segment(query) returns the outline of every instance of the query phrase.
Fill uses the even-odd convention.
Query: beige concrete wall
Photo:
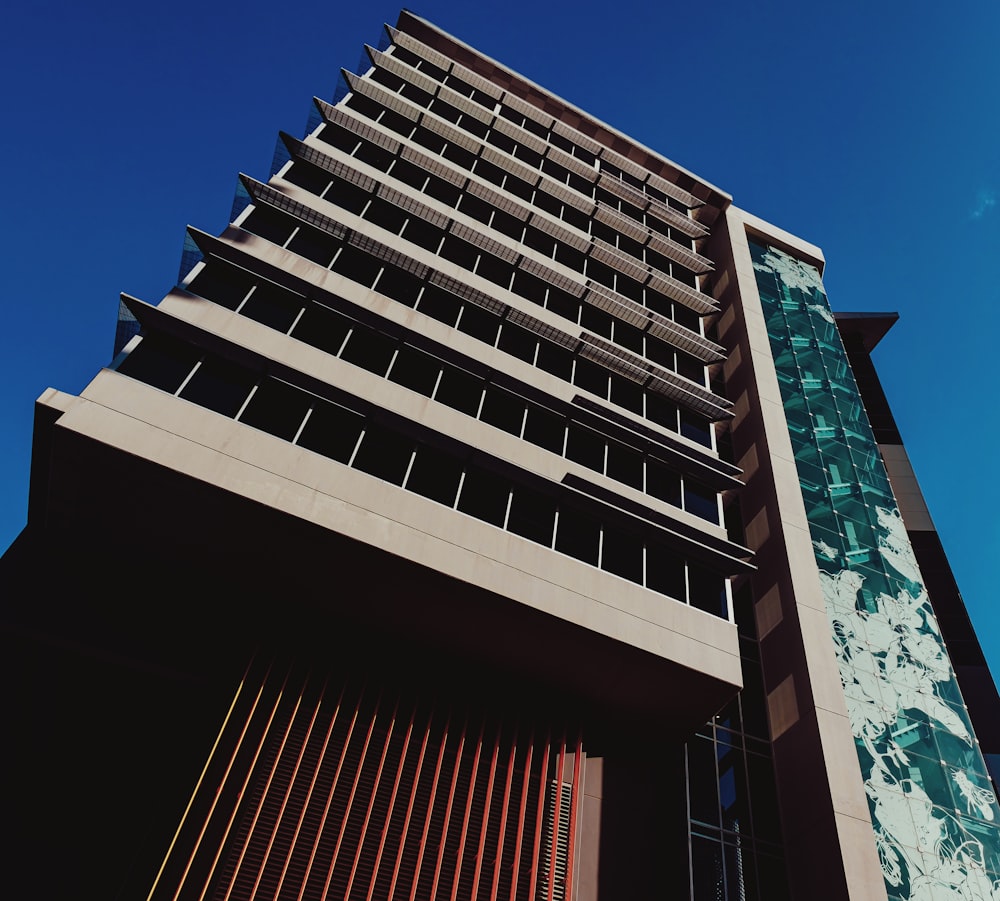
[[[106,369],[75,400],[51,391],[40,400],[54,409],[65,409],[57,428],[71,430],[112,447],[394,554],[673,663],[734,686],[742,685],[735,628],[732,624],[404,490]]]
[[[787,859],[796,898],[885,899],[886,895],[855,747],[842,689],[776,374],[745,232],[773,233],[777,243],[818,264],[823,260],[818,249],[730,206],[713,242],[721,260],[726,253],[731,258],[717,289],[725,310],[718,323],[721,341],[734,350],[725,370],[736,408],[732,437],[748,484],[741,497],[748,544],[757,554],[758,573],[753,580]]]

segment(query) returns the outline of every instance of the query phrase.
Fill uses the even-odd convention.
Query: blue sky
[[[445,29],[732,193],[738,205],[823,247],[828,261],[826,285],[835,310],[897,310],[902,317],[875,354],[889,399],[994,672],[1000,672],[1000,607],[994,603],[995,562],[1000,560],[1000,481],[988,477],[1000,434],[992,387],[1000,289],[994,274],[1000,230],[1000,149],[995,115],[1000,107],[1000,4],[983,0],[950,4],[731,2],[676,4],[565,2],[450,3],[431,0],[413,8]],[[332,96],[341,66],[356,70],[363,42],[378,43],[381,21],[395,22],[397,7],[370,4],[221,2],[192,6],[62,2],[20,4],[7,14],[0,42],[0,93],[6,139],[0,147],[4,185],[0,233],[4,273],[0,366],[0,549],[13,539],[25,521],[33,401],[48,385],[76,394],[110,358],[119,291],[155,302],[175,283],[185,224],[218,233],[225,226],[238,171],[266,178],[278,129],[301,134],[313,95]]]

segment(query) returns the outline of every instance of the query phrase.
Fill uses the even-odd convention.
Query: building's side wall
[[[859,328],[864,318],[838,314],[836,318],[858,386],[912,546],[980,745],[996,789],[1000,774],[1000,698],[938,534],[927,507],[868,349]]]
[[[1000,889],[1000,831],[995,823],[1000,812],[933,609],[816,267],[758,234],[749,239],[752,263],[797,472],[810,533],[843,692],[874,828],[868,847],[877,851],[887,895],[894,899],[996,897]]]
[[[852,747],[850,723],[830,642],[825,606],[812,557],[806,514],[797,483],[794,452],[788,433],[777,376],[746,237],[747,215],[731,207],[715,244],[728,241],[729,263],[717,281],[717,295],[724,307],[718,326],[720,340],[730,349],[725,382],[736,409],[732,435],[735,460],[744,471],[748,487],[739,495],[748,544],[755,552],[758,572],[752,579],[784,837],[793,897],[870,899],[884,898],[860,773]]]

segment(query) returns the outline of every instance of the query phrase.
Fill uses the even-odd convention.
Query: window
[[[497,526],[503,526],[506,516],[507,504],[510,491],[507,482],[495,474],[476,468],[470,467],[466,472],[458,503],[458,510]]]
[[[298,444],[342,463],[349,463],[362,431],[363,417],[354,412],[330,403],[317,402],[298,439]]]
[[[286,383],[270,377],[262,380],[240,417],[240,421],[289,441],[294,439],[309,409],[310,403],[308,395]]]
[[[200,352],[192,346],[165,336],[152,335],[144,337],[138,346],[119,364],[118,371],[124,374],[172,394],[177,391],[200,357]]]
[[[235,416],[246,399],[253,385],[253,376],[248,370],[217,358],[207,358],[195,372],[181,391],[180,396],[192,402],[229,417]]]

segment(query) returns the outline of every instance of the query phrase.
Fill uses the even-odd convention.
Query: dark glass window
[[[317,402],[297,441],[299,445],[343,463],[348,463],[363,428],[363,416],[336,405],[324,402]]]
[[[493,314],[484,309],[467,303],[463,309],[458,325],[459,330],[491,345],[495,344],[500,320]]]
[[[678,475],[659,461],[649,459],[647,463],[646,472],[646,491],[650,495],[678,507],[681,505],[681,481]]]
[[[452,235],[447,235],[444,240],[439,253],[441,257],[455,263],[461,267],[471,271],[474,267],[480,251],[472,244]]]
[[[608,389],[609,373],[599,365],[577,357],[575,364],[574,381],[576,386],[606,399],[608,395]]]
[[[635,327],[619,321],[616,321],[614,325],[614,342],[622,346],[639,354],[642,354],[644,349],[644,335],[642,331]]]
[[[646,348],[646,355],[649,360],[667,369],[675,370],[675,351],[671,346],[664,342],[651,337],[647,337]]]
[[[289,441],[293,440],[309,408],[310,395],[283,382],[269,377],[262,381],[240,417],[240,421]]]
[[[569,423],[566,447],[566,457],[600,473],[604,473],[604,461],[606,440],[603,435],[574,423]]]
[[[360,187],[337,179],[326,192],[324,199],[334,203],[354,214],[360,215],[372,195]]]
[[[687,307],[678,304],[674,306],[673,314],[673,318],[677,323],[690,330],[700,334],[700,322],[701,318],[699,314]]]
[[[322,266],[329,266],[337,249],[337,241],[328,234],[303,224],[295,235],[287,245],[287,249]]]
[[[680,430],[682,435],[707,447],[711,447],[711,426],[707,421],[696,415],[685,410],[681,410],[681,428]]]
[[[710,489],[689,479],[685,481],[684,494],[684,505],[686,510],[699,517],[715,524],[719,523],[717,494]]]
[[[355,154],[356,158],[382,171],[386,171],[393,159],[393,154],[388,150],[366,141],[362,143]],[[409,133],[412,123],[404,117],[397,116],[388,110],[382,110],[380,123],[400,133]]]
[[[445,365],[434,398],[437,401],[472,416],[477,415],[482,395],[482,380],[470,374],[449,365]]]
[[[737,899],[738,895],[726,896],[723,872],[722,843],[695,835],[691,838],[692,868],[692,884],[694,901],[720,901],[727,898]]]
[[[171,393],[176,392],[201,355],[200,351],[192,346],[164,336],[152,335],[144,337],[137,347],[122,361],[118,368],[119,372]]]
[[[296,226],[296,222],[290,217],[264,206],[257,206],[244,221],[241,227],[247,231],[275,244],[284,245]]]
[[[599,557],[600,525],[595,519],[578,511],[562,508],[559,516],[555,544],[556,549],[589,564],[597,566]]]
[[[699,736],[687,743],[688,784],[691,819],[717,827],[720,825],[720,819],[715,747],[711,741]]]
[[[607,312],[584,303],[581,315],[581,326],[587,330],[610,340],[612,337],[614,320]]]
[[[565,421],[564,417],[540,407],[530,406],[528,411],[524,429],[524,439],[536,445],[558,454],[562,456],[563,450],[565,427]]]
[[[195,279],[188,287],[189,291],[213,302],[234,310],[246,297],[256,278],[252,273],[216,259],[210,259]]]
[[[536,366],[549,373],[567,381],[571,379],[573,368],[573,353],[567,349],[543,339],[539,344]]]
[[[303,161],[296,161],[285,173],[284,178],[292,183],[301,187],[318,196],[322,194],[333,178],[330,174],[319,168]]]
[[[427,396],[431,395],[434,389],[441,364],[434,358],[414,348],[408,346],[404,346],[399,349],[391,368],[389,379],[395,382]]]
[[[226,416],[233,417],[246,399],[255,380],[254,374],[245,369],[223,360],[209,358],[204,361],[185,386],[180,396],[186,399]]]
[[[435,285],[426,284],[415,309],[449,326],[454,327],[462,306],[461,301],[453,294]]]
[[[611,393],[610,401],[641,416],[644,408],[644,390],[641,385],[629,379],[613,374],[610,378]]]
[[[578,321],[580,315],[581,301],[568,293],[554,287],[549,289],[548,297],[545,305],[547,309],[556,314],[568,319],[574,323]]]
[[[353,463],[353,467],[400,486],[403,482],[413,449],[413,443],[405,437],[369,422],[366,426],[364,436]]]
[[[362,367],[378,375],[385,375],[396,346],[396,340],[375,331],[361,327],[354,330],[341,354],[341,358],[349,362]]]
[[[694,607],[724,618],[728,615],[725,587],[725,578],[709,570],[691,563],[688,574],[690,603]]]
[[[685,568],[684,561],[678,556],[665,548],[653,546],[648,550],[646,562],[646,584],[650,589],[669,596],[682,602],[686,601],[685,574]]]
[[[475,271],[477,275],[504,288],[509,288],[514,270],[512,265],[505,261],[493,256],[484,253],[479,258]]]
[[[678,350],[677,355],[677,372],[684,377],[689,379],[701,385],[704,385],[705,379],[705,365],[700,361]]]
[[[409,215],[398,206],[380,198],[374,198],[370,204],[364,216],[365,219],[397,235],[399,234]]]
[[[506,513],[509,490],[508,483],[499,476],[481,469],[470,467],[467,471],[463,483],[458,504],[458,510],[497,526],[503,526]]]
[[[404,270],[386,263],[376,285],[376,290],[390,298],[411,307],[415,304],[421,289],[421,281],[414,275]]]
[[[610,441],[607,450],[607,465],[606,474],[613,479],[641,490],[643,486],[643,455],[638,451]]]
[[[431,178],[425,189],[425,193],[429,196],[441,201],[449,206],[455,207],[458,202],[461,195],[461,188],[451,184],[443,179],[435,178]]]
[[[653,392],[647,392],[646,399],[646,418],[672,431],[677,431],[678,425],[678,407],[663,396]]]
[[[427,446],[419,446],[406,483],[406,488],[449,507],[454,504],[462,469],[460,461],[434,448]]]
[[[402,235],[405,239],[425,249],[435,252],[440,244],[443,234],[441,229],[431,224],[415,218],[410,218]]]
[[[481,420],[516,435],[520,435],[525,408],[525,402],[516,396],[493,385],[488,385],[480,414]]]
[[[498,344],[498,348],[528,363],[533,363],[535,352],[538,342],[537,337],[526,330],[509,322],[504,322],[502,327]]]
[[[247,300],[240,312],[245,316],[286,334],[305,303],[305,298],[266,282],[260,282]]]
[[[520,486],[512,496],[507,528],[511,532],[546,546],[551,546],[556,509],[555,500]]]
[[[379,260],[369,254],[351,246],[344,245],[336,260],[333,270],[349,279],[370,287],[381,270],[382,264]]]
[[[334,355],[338,354],[352,324],[351,320],[328,308],[313,304],[305,310],[291,334],[296,338]]]
[[[605,529],[603,539],[601,561],[601,568],[607,571],[637,583],[641,584],[643,575],[643,542],[635,536],[627,533],[621,533]]]

